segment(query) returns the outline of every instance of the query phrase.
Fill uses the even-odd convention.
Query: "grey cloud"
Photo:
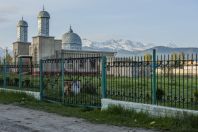
[[[6,6],[0,5],[0,14],[13,14],[19,11],[19,8],[15,6]]]
[[[0,16],[0,23],[4,23],[9,21],[9,19],[4,17]]]
[[[16,6],[10,5],[0,5],[0,22],[1,24],[9,21],[11,17],[12,19],[13,15],[15,15],[19,10],[20,9]]]

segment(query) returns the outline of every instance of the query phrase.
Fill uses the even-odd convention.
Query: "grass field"
[[[12,73],[10,74],[6,74],[5,80],[6,78],[6,83],[5,87],[11,89],[23,90],[32,91],[40,91],[40,84],[39,75],[21,75],[21,89],[19,86],[19,78],[20,78],[19,74],[15,73],[16,74]],[[2,73],[0,76],[0,87],[3,87],[4,85],[4,79]]]
[[[185,108],[194,109],[198,109],[198,98],[197,94],[198,90],[198,82],[197,78],[193,77],[182,76],[166,76],[158,75],[157,78],[157,87],[156,85],[157,93],[157,102],[159,105],[163,105],[167,106]],[[107,79],[107,88],[109,97],[112,98],[122,100],[138,102],[145,103],[151,103],[152,93],[152,81],[151,77],[110,77],[110,75]]]
[[[198,91],[197,86],[197,81],[192,77],[186,77],[188,76],[182,78],[177,76],[172,77],[162,76],[158,76],[157,81],[157,89],[161,89],[163,93],[157,95],[158,100],[157,101],[158,105],[191,109],[198,109],[198,102],[195,92]],[[107,76],[107,98],[110,98],[120,100],[137,102],[146,103],[151,103],[151,98],[152,94],[151,93],[152,89],[151,84],[151,77],[144,77],[140,78],[136,77],[135,78],[129,77],[115,77]],[[100,103],[99,98],[100,100],[101,94],[101,76],[76,76],[70,75],[72,76],[65,76],[64,80],[80,80],[82,88],[83,88],[83,85],[89,82],[90,88],[96,89],[96,93],[87,93],[88,91],[83,91],[77,95],[70,94],[72,95],[65,95],[65,103],[71,104],[92,105],[96,102]],[[46,86],[44,92],[48,97],[53,98],[58,98],[60,101],[62,96],[61,81],[61,77],[51,77],[52,81],[48,81],[48,86]]]
[[[176,75],[166,76],[158,74],[157,79],[157,89],[161,90],[161,93],[158,93],[157,96],[158,100],[157,101],[158,105],[183,108],[192,109],[198,110],[198,94],[196,97],[196,91],[198,91],[198,78],[195,76],[180,76]],[[151,84],[152,84],[151,76],[147,77],[146,76],[140,77],[123,77],[107,76],[107,97],[110,98],[119,100],[146,103],[151,103],[152,93],[152,88]],[[69,94],[64,96],[64,102],[67,104],[82,105],[91,106],[95,106],[100,107],[101,89],[101,75],[99,74],[97,75],[77,75],[79,76],[73,75],[69,75],[64,77],[64,81],[72,80],[76,80],[80,81],[81,88],[83,89],[86,84],[86,89],[79,94]],[[59,101],[63,101],[62,98],[61,77],[56,75],[52,76],[44,76],[44,96],[51,100]],[[22,83],[26,80],[30,80],[30,85],[27,87],[25,83],[19,89],[19,85],[13,85],[13,83],[7,83],[6,88],[36,91],[40,91],[40,87],[39,76],[22,75]],[[6,76],[9,77],[9,82],[14,81],[14,79],[19,78],[19,75],[15,74],[10,74]],[[3,77],[1,74],[0,79],[0,86],[3,86]],[[90,89],[94,89],[95,90],[90,92]]]

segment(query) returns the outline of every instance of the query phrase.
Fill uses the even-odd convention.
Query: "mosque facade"
[[[93,56],[107,56],[107,58],[110,58],[115,56],[115,52],[97,51],[87,51],[82,49],[82,42],[80,36],[74,32],[70,25],[69,31],[65,33],[62,35],[62,39],[57,39],[53,36],[50,36],[50,14],[46,11],[43,9],[44,10],[40,11],[37,17],[38,23],[38,32],[36,36],[32,37],[32,42],[28,42],[28,24],[23,18],[18,22],[17,27],[17,41],[13,43],[13,53],[14,57],[13,61],[17,64],[19,60],[18,58],[22,56],[23,58],[23,56],[31,58],[32,62],[35,63],[39,63],[40,58],[41,59],[53,59],[62,57],[69,58],[80,56],[82,57]]]

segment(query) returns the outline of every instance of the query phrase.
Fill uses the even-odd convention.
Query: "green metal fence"
[[[100,72],[102,71],[102,58],[100,57],[95,56],[87,57],[81,57],[81,59],[79,55],[79,57],[70,58],[58,59],[53,59],[41,60],[41,79],[43,83],[41,85],[41,93],[42,99],[52,101],[60,102],[66,105],[76,105],[80,106],[99,107],[101,106],[101,98],[102,84],[104,88],[106,83],[102,83],[102,79],[101,76],[105,73]],[[103,63],[103,66],[105,66],[105,63]]]
[[[156,55],[156,51],[154,49],[152,54],[148,56],[115,58],[97,57],[84,57],[80,58],[78,57],[74,58],[54,59],[42,60],[40,69],[43,69],[41,73],[41,79],[43,83],[41,84],[41,94],[44,99],[61,102],[65,104],[74,105],[93,106],[100,107],[100,98],[109,98],[117,100],[128,101],[149,104],[197,110],[198,108],[198,70],[197,55],[178,55],[180,56],[172,55]],[[89,67],[94,59],[94,68]],[[75,91],[74,85],[78,85],[79,90]]]
[[[152,76],[153,71],[152,70],[152,61],[145,61],[144,62],[143,57],[133,57],[129,58],[114,58],[110,59],[107,63],[107,98],[109,98],[119,100],[135,102],[143,103],[147,103],[151,104],[155,102],[155,97],[152,93],[152,84],[154,84]]]
[[[39,86],[40,82],[39,77],[39,65],[37,64],[27,64],[21,61],[19,64],[7,64],[4,60],[4,64],[1,64],[0,67],[0,86],[1,88],[12,89],[20,90],[33,91],[39,91]]]
[[[119,57],[108,58],[100,56],[86,55],[81,56],[81,55],[68,58],[41,60],[39,66],[38,64],[26,63],[21,60],[20,59],[18,64],[7,64],[4,60],[4,64],[0,65],[0,88],[16,89],[30,91],[40,91],[41,99],[60,102],[64,104],[71,105],[101,107],[101,98],[109,98],[118,100],[134,102],[164,106],[198,110],[198,65],[197,54],[185,55],[183,53],[179,54],[165,55],[156,55],[156,51],[154,49],[152,54],[144,56],[125,57],[117,58]]]
[[[110,59],[107,65],[107,98],[110,98],[118,100],[129,101],[143,103],[173,107],[181,108],[198,110],[198,66],[197,55],[186,55],[182,54],[178,55],[174,54],[170,55],[156,55],[156,51],[154,50],[152,55],[148,56],[140,57],[136,57],[114,58]]]

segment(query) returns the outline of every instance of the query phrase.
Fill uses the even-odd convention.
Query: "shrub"
[[[96,94],[96,92],[97,86],[90,82],[91,81],[87,81],[84,83],[83,84],[81,88],[81,93],[95,94]]]
[[[147,91],[146,96],[146,100],[149,100],[150,99],[150,95]]]
[[[4,82],[3,78],[0,78],[0,85],[3,85],[3,80]]]
[[[197,90],[195,91],[194,92],[195,102],[198,102],[198,90]]]
[[[15,77],[14,80],[14,86],[18,86],[19,84],[19,79]]]
[[[30,87],[30,79],[28,79],[26,78],[23,82],[23,87],[27,87],[26,88]]]
[[[156,92],[157,100],[163,101],[162,100],[162,98],[165,94],[165,92],[161,89],[158,88]]]

